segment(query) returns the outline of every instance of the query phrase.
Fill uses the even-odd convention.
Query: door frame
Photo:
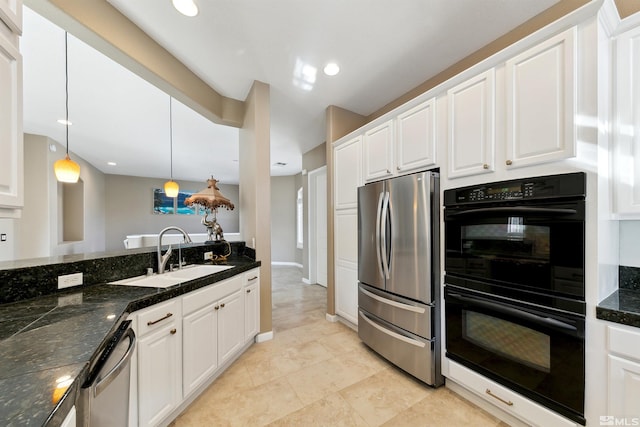
[[[308,216],[309,219],[307,232],[308,252],[309,282],[313,284],[317,284],[317,235],[316,231],[317,217],[319,212],[318,209],[323,209],[326,216],[327,214],[327,204],[326,199],[323,206],[318,206],[316,194],[317,192],[317,180],[323,173],[326,181],[327,177],[327,168],[326,165],[310,171],[307,175],[307,184],[308,192],[307,196]]]

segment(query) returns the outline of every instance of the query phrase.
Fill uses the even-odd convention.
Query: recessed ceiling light
[[[58,119],[57,122],[61,124],[71,126],[72,124],[73,123],[64,119]]]
[[[323,70],[326,75],[330,76],[334,76],[338,74],[340,70],[340,68],[337,63],[331,62],[327,64],[326,64]]]
[[[182,14],[189,17],[193,17],[197,15],[199,11],[195,0],[172,0],[172,5],[173,3],[174,8]]]
[[[118,164],[115,162],[110,161],[106,163],[108,164],[107,165],[111,166],[115,166]]]

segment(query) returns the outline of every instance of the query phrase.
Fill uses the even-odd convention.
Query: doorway
[[[326,166],[310,171],[308,175],[308,186],[309,190],[308,195],[309,217],[308,231],[309,235],[309,258],[308,262],[309,268],[309,278],[311,283],[316,283],[326,287],[327,285],[327,177]]]

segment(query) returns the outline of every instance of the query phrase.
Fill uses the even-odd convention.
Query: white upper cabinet
[[[357,189],[361,182],[361,162],[362,156],[361,151],[362,141],[362,137],[360,136],[338,145],[334,149],[334,181],[335,209],[348,209],[357,207]]]
[[[436,118],[435,97],[409,110],[398,115],[396,124],[397,130],[396,153],[396,170],[400,173],[415,170],[432,165],[436,164]]]
[[[364,133],[363,144],[364,157],[365,177],[365,181],[372,181],[390,177],[393,173],[393,166],[394,162],[393,155],[393,121],[390,120],[369,130]]]
[[[0,34],[0,153],[3,153],[0,157],[0,217],[19,217],[23,202],[23,142],[22,119],[22,57],[15,43]],[[1,6],[4,0],[0,0]]]
[[[494,171],[495,121],[495,73],[493,68],[450,89],[447,94],[449,108],[448,123],[448,177],[453,178],[489,172]]]
[[[616,49],[614,78],[614,108],[613,139],[614,209],[616,213],[628,215],[635,219],[640,218],[640,141],[638,135],[640,135],[640,86],[638,80],[640,73],[640,26],[620,35],[615,42]]]
[[[10,30],[20,36],[22,32],[22,0],[0,0],[0,21],[4,22]]]
[[[574,27],[507,61],[505,69],[506,77],[506,115],[506,168],[513,168],[574,157],[576,142],[575,136],[576,88],[576,28]]]

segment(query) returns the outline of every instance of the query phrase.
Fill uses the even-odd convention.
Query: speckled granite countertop
[[[613,293],[598,304],[596,308],[596,318],[627,325],[638,327],[640,328],[640,290],[621,288]]]
[[[87,368],[109,336],[129,313],[192,291],[199,288],[260,266],[260,262],[246,257],[233,257],[226,263],[235,267],[207,277],[194,280],[165,289],[100,284],[73,288],[61,293],[0,305],[0,426],[56,426],[60,424],[75,401],[76,394],[86,375]]]

